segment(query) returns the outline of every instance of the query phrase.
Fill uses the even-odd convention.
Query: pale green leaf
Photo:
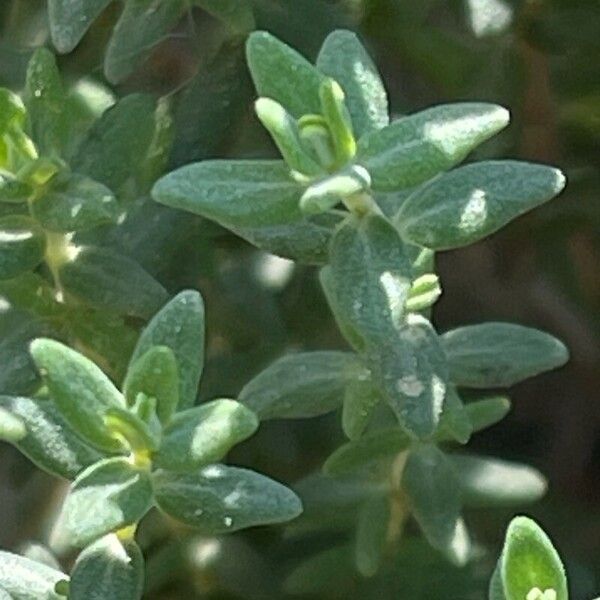
[[[152,503],[152,485],[149,472],[133,465],[129,459],[117,457],[100,461],[83,471],[74,482],[63,505],[59,521],[71,545],[81,547],[107,534],[138,522],[150,508]]]
[[[303,189],[291,176],[288,167],[281,161],[246,161],[212,160],[185,166],[167,175],[158,181],[154,187],[152,193],[155,200],[170,207],[185,210],[214,220],[225,227],[261,227],[286,223],[303,218],[298,205]]]
[[[532,589],[537,588],[542,591],[553,589],[556,593],[556,600],[568,600],[567,583],[564,568],[558,554],[547,535],[535,522],[526,517],[517,517],[511,521],[507,531],[505,543],[501,561],[501,576],[506,600],[520,600],[526,597]]]
[[[54,592],[55,583],[69,578],[66,575],[54,569],[18,555],[0,551],[0,588],[6,591],[13,600],[58,600],[62,597]]]
[[[230,532],[254,526],[281,523],[297,517],[302,512],[302,506],[298,497],[289,489],[280,483],[249,470],[221,465],[209,465],[192,474],[179,474],[166,471],[157,471],[154,475],[154,486],[157,504],[159,508],[174,518],[203,532],[211,535]]]
[[[183,290],[156,313],[141,334],[131,358],[130,366],[154,346],[166,346],[172,350],[177,360],[179,381],[179,407],[183,410],[194,405],[204,362],[204,304],[200,293],[194,290]]]
[[[0,410],[5,411],[19,421],[23,428],[22,435],[15,436],[10,440],[6,433],[6,414],[0,418],[1,438],[12,443],[39,468],[51,474],[72,480],[85,468],[101,459],[101,454],[88,445],[76,434],[62,417],[52,401],[45,399],[34,399],[22,397],[0,396]]]
[[[173,471],[182,472],[193,471],[202,466],[219,461],[236,445],[251,436],[258,427],[259,423],[255,414],[243,405],[232,400],[222,399],[212,401],[176,414],[164,429],[162,442],[159,450],[155,457],[155,461],[158,466]]]
[[[111,436],[105,427],[103,418],[109,408],[125,408],[125,403],[121,394],[104,373],[92,361],[61,343],[54,340],[41,338],[33,341],[31,345],[31,354],[49,390],[53,400],[63,417],[75,431],[97,447],[107,451],[116,451],[121,449],[121,444]]]
[[[329,412],[343,404],[345,385],[364,369],[354,354],[335,351],[318,351],[316,352],[292,354],[279,359],[273,363],[248,383],[240,392],[239,399],[263,420],[278,418],[304,418],[316,416]]]
[[[77,558],[72,571],[69,589],[69,600],[141,600],[144,588],[144,560],[140,549],[134,541],[122,541],[114,534],[110,534],[101,538],[86,548]]]
[[[396,221],[404,237],[414,243],[437,250],[451,249],[474,243],[498,230],[517,217],[551,199],[562,190],[566,180],[558,169],[543,165],[507,160],[477,162],[457,169],[443,175],[417,190],[405,201],[396,217]]]
[[[361,437],[369,423],[373,415],[374,410],[382,399],[381,393],[374,385],[372,381],[368,370],[364,368],[364,372],[357,374],[356,378],[349,381],[346,386],[343,403],[342,420],[342,427],[345,434],[351,441]]]
[[[509,399],[505,397],[491,397],[471,402],[464,407],[472,424],[473,431],[476,432],[491,426],[503,419],[508,413],[511,407],[511,403]]]
[[[355,548],[355,559],[358,570],[364,577],[373,577],[379,569],[385,548],[387,537],[390,515],[390,498],[386,496],[372,498],[367,501],[359,514],[357,528]]]
[[[336,30],[327,37],[320,51],[317,61],[317,66],[319,70],[339,83],[344,91],[349,112],[357,140],[364,134],[383,128],[389,123],[387,95],[376,67],[359,40],[355,33],[345,30]]]
[[[564,365],[568,359],[568,351],[563,343],[547,333],[535,329],[507,323],[491,322],[482,324],[462,327],[450,331],[441,336],[442,344],[448,359],[452,382],[459,386],[478,388],[505,387],[513,385],[523,380]]]
[[[370,172],[375,190],[386,191],[415,186],[460,163],[473,149],[505,127],[510,119],[507,110],[497,105],[482,103],[457,103],[438,106],[401,118],[382,129],[362,137],[358,145],[357,161]]]

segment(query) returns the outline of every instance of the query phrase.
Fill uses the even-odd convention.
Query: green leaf
[[[369,423],[375,410],[382,398],[380,392],[374,385],[371,379],[370,372],[365,368],[363,373],[358,374],[356,378],[349,381],[346,386],[343,402],[342,421],[342,427],[345,434],[351,441],[361,437]]]
[[[517,517],[511,521],[507,531],[505,543],[501,561],[501,576],[506,600],[520,600],[526,597],[532,589],[537,588],[543,591],[551,589],[556,591],[556,600],[568,600],[568,594],[566,578],[563,565],[558,554],[547,535],[543,531],[534,521],[525,517]]]
[[[153,346],[131,363],[123,385],[124,394],[130,404],[134,404],[138,394],[142,393],[151,398],[156,399],[156,408],[158,417],[162,423],[167,423],[177,408],[179,400],[179,377],[177,359],[172,349],[166,346]]]
[[[0,171],[0,203],[24,203],[33,193],[33,188],[28,184],[19,180],[10,173],[5,171]]]
[[[387,95],[377,69],[356,35],[348,30],[336,30],[327,37],[322,47],[317,60],[317,66],[319,70],[339,83],[344,91],[348,108],[350,114],[357,139],[363,135],[385,127],[389,122]]]
[[[186,7],[186,0],[173,0],[158,3],[154,0],[127,0],[122,13],[116,25],[106,51],[104,66],[104,71],[107,78],[113,84],[119,83],[130,75],[138,65],[148,57],[156,44],[161,41],[181,17]]]
[[[52,40],[59,53],[69,53],[76,47],[97,16],[110,4],[111,0],[48,0],[48,11]]]
[[[441,295],[442,291],[440,285],[438,276],[432,273],[420,276],[413,281],[406,304],[406,310],[410,312],[418,312],[431,308]]]
[[[211,160],[185,166],[167,175],[158,181],[152,191],[153,198],[162,204],[194,213],[211,219],[226,227],[259,227],[286,223],[302,218],[298,203],[304,189],[290,177],[289,168],[281,161],[251,161]]]
[[[371,432],[356,440],[347,443],[339,447],[328,457],[323,466],[324,473],[331,476],[343,476],[370,466],[377,462],[389,459],[406,449],[410,444],[410,439],[405,432],[397,428],[388,428]]]
[[[265,31],[255,31],[249,37],[247,43],[247,59],[252,78],[259,96],[271,98],[279,103],[297,119],[308,113],[320,113],[319,87],[323,77],[319,71],[295,50]]]
[[[85,468],[102,458],[101,454],[88,445],[76,434],[62,417],[54,404],[51,400],[40,400],[22,397],[0,396],[0,438],[12,443],[39,468],[51,474],[72,480]],[[21,425],[21,429],[17,428],[7,431],[7,416],[12,416]]]
[[[441,172],[449,169],[459,163],[476,147],[504,128],[509,123],[509,113],[500,106],[483,103],[458,103],[433,107],[412,115],[403,117],[382,129],[362,137],[358,145],[357,161],[369,171],[373,180],[373,189],[380,191],[389,191],[421,184]]]
[[[191,474],[179,474],[166,471],[157,471],[154,475],[154,486],[157,504],[161,510],[178,520],[211,535],[236,531],[248,527],[285,522],[298,516],[303,509],[298,497],[287,487],[269,478],[249,470],[221,465],[211,465]]]
[[[0,588],[0,600],[14,600],[14,597],[8,594],[4,589]]]
[[[297,121],[280,104],[269,98],[259,98],[255,104],[255,111],[262,124],[267,129],[289,168],[304,175],[311,176],[322,174],[324,170],[307,152],[302,145]]]
[[[255,21],[251,3],[247,0],[193,0],[194,4],[200,6],[206,11],[230,26],[233,31],[237,33],[246,33],[255,29]]]
[[[451,249],[474,243],[493,233],[519,216],[549,200],[561,191],[565,184],[565,178],[559,170],[545,165],[506,160],[477,162],[457,169],[443,175],[415,191],[404,203],[395,219],[404,237],[414,243],[437,250]]]
[[[436,439],[443,440],[454,440],[461,444],[466,444],[469,440],[473,431],[473,426],[471,420],[464,404],[453,386],[448,386],[443,409],[438,430],[436,433]]]
[[[547,488],[547,481],[539,471],[526,465],[486,457],[459,455],[452,455],[450,458],[458,477],[462,492],[463,503],[470,506],[494,506],[519,505],[535,502],[545,495]]]
[[[264,251],[305,264],[323,264],[327,262],[327,249],[335,228],[342,220],[343,214],[325,213],[286,224],[262,227],[230,227],[231,231]]]
[[[204,362],[204,306],[202,298],[198,291],[186,290],[181,292],[156,313],[141,334],[131,359],[130,366],[154,346],[166,346],[172,350],[177,360],[179,380],[179,409],[185,409],[194,405]]]
[[[57,176],[52,179],[45,194],[31,203],[31,212],[44,228],[52,231],[63,232],[79,231],[91,228],[107,223],[116,223],[120,213],[119,205],[114,195],[107,187],[87,177],[75,174],[65,177]]]
[[[28,65],[24,95],[25,104],[27,108],[32,137],[41,155],[56,156],[62,156],[70,131],[68,116],[66,112],[67,102],[67,97],[54,55],[45,48],[37,48],[34,53]]]
[[[117,451],[122,448],[121,444],[111,436],[105,427],[103,418],[109,408],[125,408],[125,403],[121,394],[104,373],[90,360],[77,352],[54,340],[41,338],[33,341],[31,345],[31,353],[34,361],[47,385],[53,400],[64,418],[75,431],[100,449],[108,451]]]
[[[43,260],[46,245],[44,233],[40,226],[31,218],[19,215],[0,217],[0,279],[10,279],[33,269]]]
[[[501,562],[502,558],[500,558],[497,563],[491,578],[488,593],[488,600],[507,600],[504,592],[501,574]]]
[[[564,365],[568,359],[568,350],[559,340],[544,332],[534,329],[513,324],[497,322],[461,327],[448,332],[441,336],[442,344],[447,357],[453,383],[459,386],[478,388],[505,387],[513,385],[523,380]]]
[[[474,432],[482,430],[495,424],[504,418],[510,410],[511,406],[510,400],[505,397],[492,397],[472,402],[466,405],[465,409],[471,421]]]
[[[140,549],[134,541],[123,542],[114,534],[109,534],[90,545],[78,556],[73,569],[69,589],[69,600],[141,600],[144,588],[144,560]]]
[[[338,82],[330,78],[326,78],[320,85],[319,92],[322,113],[326,121],[332,140],[336,158],[336,164],[340,166],[344,165],[353,158],[356,152],[356,145],[351,118],[345,103],[345,94]]]
[[[380,385],[386,400],[397,417],[400,424],[413,436],[424,439],[434,433],[439,423],[448,385],[448,372],[445,355],[438,336],[430,322],[418,315],[410,314],[407,318],[406,324],[398,330],[389,331],[387,338],[369,349],[369,365],[375,382]]]
[[[56,583],[68,578],[64,573],[18,555],[0,551],[0,586],[15,600],[58,600],[62,597],[54,592],[54,587]]]
[[[300,208],[304,214],[317,214],[330,210],[341,202],[355,195],[368,190],[371,182],[369,174],[365,169],[357,165],[353,165],[349,167],[313,183],[305,190],[300,199]]]
[[[360,219],[353,217],[348,218],[336,232],[330,245],[330,261],[327,275],[328,300],[335,316],[343,331],[349,329],[366,342],[378,343],[388,338],[390,333],[402,325],[405,313],[405,304],[411,284],[411,268],[401,240],[397,232],[385,218],[378,215],[367,215]]]
[[[85,546],[100,537],[136,523],[146,514],[152,503],[152,485],[149,472],[134,466],[128,458],[118,457],[100,461],[83,471],[74,482],[63,506],[59,522],[71,544],[80,547]]]
[[[356,564],[359,571],[364,577],[372,577],[377,573],[383,558],[387,537],[390,514],[390,497],[383,496],[369,499],[362,508],[358,518],[355,551]]]
[[[65,291],[83,300],[93,307],[148,319],[168,298],[168,294],[161,284],[157,281],[135,261],[110,249],[91,246],[81,246],[72,258],[60,266],[58,272],[61,283]]]
[[[20,127],[25,121],[27,113],[24,103],[18,95],[5,88],[0,88],[0,135],[5,134],[10,127],[15,126]]]
[[[430,544],[447,555],[452,562],[461,565],[467,561],[470,545],[464,524],[460,518],[461,503],[460,492],[456,473],[450,461],[439,449],[432,445],[424,445],[411,450],[404,469],[402,480],[403,488],[408,497],[412,513]]]
[[[263,420],[278,418],[308,418],[328,413],[342,404],[346,384],[364,369],[354,354],[335,351],[318,351],[316,352],[292,354],[278,359],[248,383],[240,392],[239,399]]]
[[[259,421],[252,411],[236,401],[223,399],[212,401],[176,414],[164,430],[162,442],[159,451],[155,456],[156,465],[169,470],[180,472],[193,471],[202,466],[219,461],[236,445],[249,437],[258,429]]]
[[[145,172],[149,150],[152,146],[157,124],[155,119],[150,116],[155,114],[157,104],[155,98],[145,94],[131,94],[121,99],[113,106],[104,112],[101,118],[92,126],[74,154],[71,165],[73,170],[103,184],[118,194],[130,180],[136,182]]]

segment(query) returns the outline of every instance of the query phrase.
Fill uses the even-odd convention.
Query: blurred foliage
[[[513,320],[551,330],[569,345],[573,357],[567,368],[516,388],[513,413],[503,424],[475,439],[475,450],[533,462],[552,482],[547,499],[530,510],[551,533],[570,573],[573,599],[587,598],[600,589],[600,479],[600,207],[600,5],[592,0],[251,0],[255,27],[269,30],[313,60],[326,34],[338,26],[356,30],[380,67],[388,87],[393,115],[406,114],[439,102],[485,99],[510,108],[513,125],[475,154],[478,159],[501,154],[560,165],[570,182],[562,197],[474,247],[442,255],[439,262],[445,292],[434,314],[440,330],[485,318]],[[236,394],[247,380],[284,351],[344,348],[311,267],[298,266],[260,252],[213,223],[150,203],[140,179],[112,187],[125,211],[120,221],[77,234],[81,240],[137,262],[172,294],[187,286],[200,289],[209,308],[207,364],[199,399]],[[463,569],[452,568],[407,529],[401,551],[373,581],[358,577],[351,566],[346,529],[334,525],[348,516],[343,512],[333,515],[331,532],[257,530],[224,539],[202,539],[150,517],[139,534],[148,562],[148,598],[283,598],[281,590],[321,598],[392,598],[465,599],[463,589],[472,589],[472,599],[482,598],[511,512],[501,509],[467,514],[481,545],[481,559]],[[57,58],[68,98],[72,133],[69,156],[78,169],[102,182],[105,162],[75,152],[74,139],[94,139],[93,121],[117,100],[139,91],[169,103],[174,117],[170,168],[208,157],[264,157],[277,155],[251,111],[253,93],[243,57],[244,32],[201,5],[178,13],[126,73],[105,79],[106,48],[123,9],[117,1],[106,4],[73,51]],[[15,280],[0,282],[0,389],[17,379],[25,389],[33,383],[25,343],[40,334],[57,334],[102,361],[113,376],[121,377],[144,315],[106,313],[103,308],[80,303],[57,305],[48,293],[44,270],[15,286]],[[314,471],[343,439],[338,414],[316,419],[264,423],[258,436],[235,449],[232,460],[294,483]],[[60,492],[10,448],[3,446],[0,470],[3,517],[0,546],[15,549],[30,539],[46,541]],[[0,85],[19,92],[24,88],[27,64],[36,47],[52,47],[45,0],[5,0],[0,5]],[[144,129],[155,109],[139,106],[139,127],[128,132],[132,156],[146,146]]]

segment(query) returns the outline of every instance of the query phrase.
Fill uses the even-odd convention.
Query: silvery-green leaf
[[[476,432],[491,426],[503,419],[508,413],[511,407],[511,403],[509,399],[505,397],[491,397],[471,402],[464,407],[472,424],[473,431]]]
[[[67,97],[54,55],[47,49],[42,47],[36,49],[28,65],[24,95],[24,99],[28,114],[32,137],[41,155],[61,155],[68,140],[69,130],[69,116],[67,112]]]
[[[406,304],[407,311],[414,312],[422,311],[430,308],[440,298],[442,291],[440,285],[438,276],[432,273],[428,273],[419,277],[413,281]]]
[[[242,404],[232,400],[223,399],[209,402],[176,414],[165,428],[161,445],[154,458],[157,465],[171,471],[184,472],[193,471],[202,466],[219,461],[227,454],[230,449],[253,434],[259,425],[256,415]]]
[[[61,283],[65,291],[84,301],[92,307],[147,319],[169,298],[165,288],[137,262],[109,248],[90,246],[81,246],[68,260],[61,264],[58,271]]]
[[[449,456],[457,474],[461,489],[463,501],[466,505],[475,506],[490,506],[521,505],[535,502],[545,495],[547,488],[547,481],[539,471],[526,465],[486,457],[462,455]]]
[[[329,412],[342,405],[346,383],[365,369],[360,364],[356,355],[350,353],[334,351],[318,351],[316,352],[292,354],[279,359],[273,363],[248,383],[240,392],[239,399],[263,420],[278,418],[304,418],[316,416]]]
[[[428,320],[416,314],[409,314],[405,325],[396,330],[390,330],[387,338],[369,348],[369,365],[375,382],[380,385],[386,400],[402,425],[411,435],[420,438],[425,438],[433,434],[438,426],[449,381],[446,360],[438,335]]]
[[[247,43],[247,55],[248,65],[257,91],[259,96],[271,98],[279,103],[296,118],[308,113],[320,113],[320,107],[318,91],[323,77],[318,70],[296,51],[266,31],[255,31],[249,37]]]
[[[0,279],[10,279],[33,269],[43,260],[46,244],[43,230],[34,220],[27,216],[13,215],[0,218]]]
[[[326,121],[330,134],[336,159],[336,166],[341,166],[346,165],[348,161],[352,160],[356,152],[356,143],[353,131],[353,125],[345,101],[345,94],[338,82],[330,78],[326,78],[320,85],[319,92],[321,107],[321,112]]]
[[[470,417],[462,400],[453,386],[448,386],[446,392],[443,410],[440,419],[440,424],[436,436],[437,439],[444,440],[450,439],[465,445],[468,442],[473,431],[473,426]]]
[[[126,458],[117,457],[103,460],[91,466],[81,473],[74,482],[63,505],[59,521],[71,545],[82,547],[102,536],[138,522],[151,507],[153,490],[149,472],[137,467]]]
[[[378,215],[366,215],[362,218],[350,217],[337,229],[330,246],[330,259],[327,277],[329,285],[328,301],[338,322],[343,323],[367,342],[377,343],[388,338],[393,331],[401,326],[405,313],[405,304],[411,284],[411,268],[401,239],[394,227],[383,217]]]
[[[450,331],[441,336],[442,345],[447,356],[452,382],[459,386],[478,388],[505,387],[513,385],[523,380],[564,365],[568,359],[568,351],[562,342],[547,333],[535,329],[513,324],[498,322],[492,322],[461,327]]]
[[[156,411],[161,423],[167,423],[177,408],[179,397],[179,377],[177,360],[173,351],[168,346],[153,346],[131,363],[123,385],[123,391],[129,403],[134,404],[140,393],[156,400]]]
[[[7,592],[13,600],[58,600],[63,597],[54,592],[54,586],[60,581],[68,579],[66,575],[47,566],[18,555],[0,551],[0,588]]]
[[[323,264],[327,262],[327,249],[335,228],[342,220],[343,214],[329,212],[294,221],[287,224],[261,227],[234,227],[230,228],[233,232],[264,251],[305,264]]]
[[[418,189],[405,201],[396,217],[396,221],[404,237],[414,243],[438,250],[450,249],[471,244],[493,233],[517,217],[551,199],[562,190],[565,184],[565,178],[559,170],[545,165],[506,160],[477,162],[454,170],[444,174]]]
[[[504,128],[509,123],[509,113],[503,108],[494,104],[478,103],[458,103],[436,106],[399,119],[381,130],[370,133],[359,140],[357,162],[366,167],[372,177],[374,190],[387,191],[415,186],[426,181],[442,171],[446,171],[462,161],[476,147]]]
[[[369,466],[380,461],[390,459],[409,447],[411,440],[405,432],[398,428],[380,429],[367,434],[356,440],[347,443],[341,446],[328,457],[323,466],[324,473],[331,476],[342,476]]]
[[[156,0],[127,0],[114,30],[106,51],[104,66],[104,71],[107,78],[111,83],[116,84],[128,77],[141,61],[146,59],[156,44],[161,41],[182,15],[186,7],[186,0],[170,0],[166,2],[156,2]]]
[[[369,499],[362,508],[358,518],[355,548],[355,559],[358,570],[364,577],[371,577],[376,574],[382,561],[386,543],[390,516],[390,498],[385,496]]]
[[[204,304],[200,293],[194,290],[184,290],[172,299],[155,314],[141,334],[131,358],[130,366],[154,346],[166,346],[172,350],[177,361],[179,380],[179,405],[180,409],[188,408],[194,405],[204,362]]]
[[[119,217],[120,211],[116,198],[107,187],[87,177],[75,174],[65,177],[58,176],[52,179],[45,194],[31,202],[31,212],[44,228],[52,231],[65,232],[84,230],[108,223],[115,223]]]
[[[450,460],[434,445],[424,445],[411,450],[404,469],[402,480],[403,488],[408,497],[412,513],[430,544],[447,555],[450,560],[460,565],[467,561],[470,545],[468,535],[460,515],[461,505],[460,491],[456,472]]]
[[[551,541],[538,524],[526,517],[517,517],[511,521],[506,534],[506,538],[501,560],[501,577],[506,600],[519,600],[526,597],[532,589],[537,588],[543,592],[550,589],[556,591],[556,600],[568,600],[567,582],[563,565],[559,556]]]
[[[185,166],[168,174],[158,181],[154,187],[152,193],[155,200],[170,207],[182,209],[209,218],[228,228],[237,227],[261,227],[287,223],[300,219],[302,215],[299,208],[299,200],[304,188],[291,177],[289,168],[283,161],[251,160],[240,161],[232,160],[211,160]]]
[[[302,510],[300,499],[289,489],[282,484],[250,470],[222,465],[209,465],[193,473],[181,474],[159,470],[153,475],[156,502],[160,509],[174,518],[207,534],[217,534],[231,532],[254,526],[285,522],[298,516]]]
[[[141,600],[144,587],[144,560],[140,549],[134,541],[122,541],[114,534],[110,534],[101,538],[86,548],[79,554],[72,570],[69,588],[69,600]]]
[[[111,0],[48,0],[48,13],[52,40],[59,53],[69,53],[75,48],[97,16],[101,13]]]
[[[364,371],[357,374],[356,378],[349,380],[346,386],[343,403],[342,420],[342,427],[346,435],[351,441],[360,438],[364,432],[370,421],[374,410],[382,399],[381,393],[374,385],[372,381],[368,370],[364,368]]]
[[[62,417],[54,404],[51,400],[41,400],[22,397],[0,396],[0,411],[5,411],[22,425],[22,434],[9,439],[6,433],[6,415],[0,417],[1,438],[12,443],[26,456],[39,467],[50,474],[72,479],[85,468],[101,459],[102,455],[87,444],[76,434]]]
[[[41,338],[33,341],[30,348],[33,359],[49,390],[53,400],[63,417],[75,431],[100,449],[108,451],[117,451],[122,448],[121,444],[111,436],[105,427],[103,418],[109,408],[125,408],[125,399],[105,374],[89,359],[55,340]]]
[[[344,91],[355,134],[358,139],[364,134],[383,128],[389,123],[387,95],[376,67],[356,35],[352,32],[345,30],[336,30],[327,37],[320,51],[317,61],[317,66],[319,70],[339,83]]]
[[[42,544],[34,542],[26,542],[22,547],[20,553],[21,555],[34,561],[45,565],[56,570],[60,570],[61,568],[59,563],[56,557],[48,547]]]

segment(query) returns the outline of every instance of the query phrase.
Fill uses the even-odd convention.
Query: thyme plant
[[[26,556],[0,552],[0,599],[140,599],[144,593],[144,557],[137,542],[138,526],[151,509],[207,538],[255,526],[290,522],[285,534],[301,541],[334,529],[339,541],[299,563],[284,584],[287,593],[315,593],[349,562],[367,588],[364,597],[377,597],[377,578],[388,575],[406,548],[407,533],[416,524],[433,554],[461,567],[480,556],[463,513],[467,507],[521,506],[537,500],[546,492],[546,479],[532,467],[463,451],[473,434],[500,421],[510,409],[509,399],[498,391],[566,363],[567,348],[549,333],[515,324],[492,321],[439,332],[431,318],[442,288],[435,266],[435,253],[471,245],[560,193],[566,180],[554,167],[512,160],[465,161],[478,146],[509,125],[509,111],[498,105],[476,102],[447,104],[390,120],[386,91],[375,66],[354,33],[337,29],[326,38],[315,65],[267,32],[252,32],[247,41],[247,64],[257,91],[256,116],[270,135],[282,159],[205,160],[164,174],[173,136],[169,101],[140,94],[127,95],[112,106],[94,104],[84,89],[67,93],[52,52],[39,48],[30,60],[23,95],[0,89],[0,287],[9,304],[40,315],[33,330],[27,320],[18,335],[20,351],[2,386],[12,393],[0,396],[0,438],[13,444],[40,469],[70,482],[52,536],[76,554],[72,567],[64,570],[48,551]],[[275,361],[245,385],[237,397],[196,403],[204,362],[204,303],[198,291],[186,289],[173,297],[142,265],[110,246],[102,232],[125,221],[149,190],[157,203],[206,217],[267,252],[319,268],[319,283],[348,349],[290,353]],[[339,410],[346,441],[325,460],[322,469],[289,487],[255,471],[223,463],[230,449],[255,434],[262,420],[315,418]],[[508,527],[505,544],[489,585],[489,600],[568,600],[564,566],[546,534],[530,518],[516,517]],[[108,80],[123,80],[186,10],[187,2],[127,2],[111,35],[104,65]],[[83,3],[48,0],[51,34],[58,51],[69,52],[109,2]],[[250,3],[197,0],[197,4],[243,33],[255,27]]]

